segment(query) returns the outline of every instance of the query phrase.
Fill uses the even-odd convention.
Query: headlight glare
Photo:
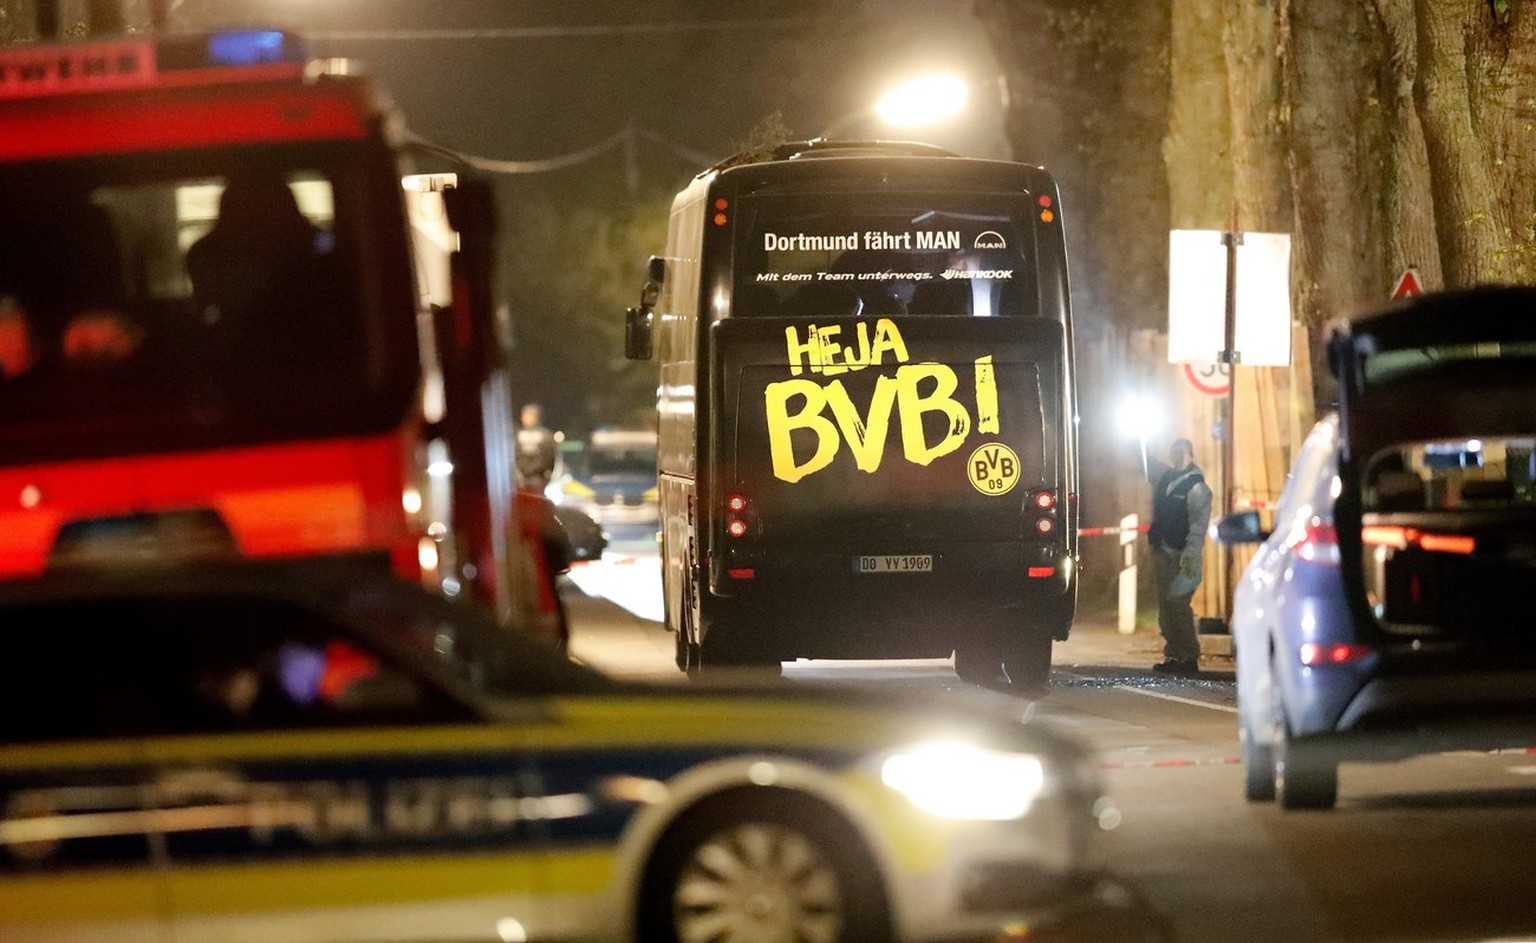
[[[1022,818],[1045,787],[1044,768],[1039,758],[1033,755],[998,751],[961,743],[933,743],[895,753],[884,759],[880,776],[885,785],[901,793],[916,806],[931,814],[947,818],[998,821]]]

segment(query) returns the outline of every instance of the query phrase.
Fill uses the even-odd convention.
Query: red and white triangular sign
[[[1422,295],[1424,290],[1416,268],[1408,267],[1401,274],[1390,296],[1391,300],[1397,300]]]

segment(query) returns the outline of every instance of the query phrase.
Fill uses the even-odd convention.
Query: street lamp
[[[1144,395],[1137,394],[1128,396],[1121,402],[1119,409],[1119,425],[1121,433],[1139,441],[1144,476],[1149,474],[1149,459],[1147,449],[1147,441],[1149,436],[1157,431],[1162,421],[1162,411],[1158,402],[1154,399]]]
[[[825,138],[838,136],[871,114],[886,124],[902,127],[911,127],[929,124],[951,117],[965,108],[969,95],[969,86],[965,80],[956,75],[941,73],[914,78],[892,88],[882,95],[873,106],[865,106],[842,116],[827,126],[818,137]]]
[[[970,91],[964,79],[952,74],[935,74],[912,79],[895,87],[882,96],[875,106],[876,114],[886,123],[897,126],[908,126],[929,124],[949,117],[964,109]]]

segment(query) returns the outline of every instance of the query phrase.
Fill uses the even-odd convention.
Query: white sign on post
[[[1222,232],[1213,230],[1173,230],[1170,234],[1170,266],[1168,362],[1207,364],[1218,362],[1225,345],[1227,254]],[[1291,363],[1291,308],[1289,291],[1290,235],[1281,233],[1243,233],[1237,250],[1235,347],[1240,366],[1285,366]]]

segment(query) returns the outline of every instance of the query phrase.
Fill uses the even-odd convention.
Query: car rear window
[[[1536,341],[1507,341],[1435,346],[1387,350],[1373,354],[1363,361],[1364,377],[1367,386],[1377,383],[1452,364],[1529,360],[1536,364]]]

